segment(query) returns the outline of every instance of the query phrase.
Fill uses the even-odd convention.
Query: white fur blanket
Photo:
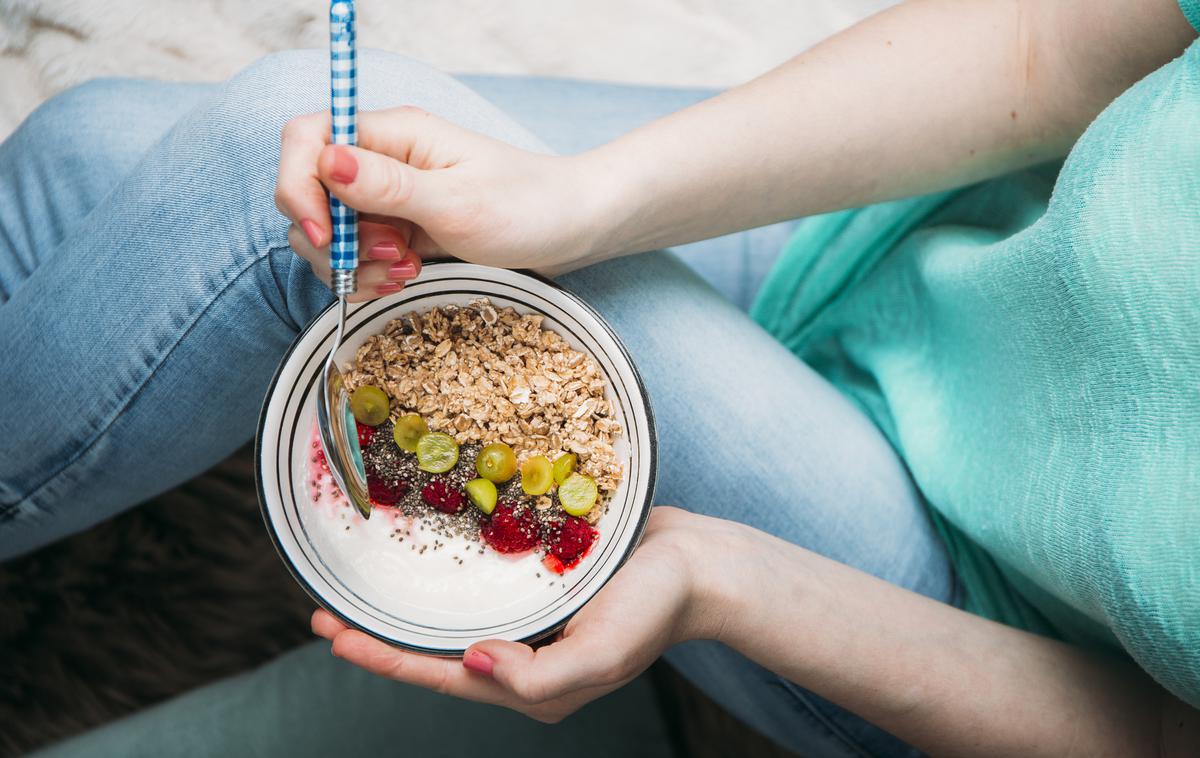
[[[360,44],[408,54],[449,71],[540,74],[641,83],[724,86],[748,79],[893,0],[509,0],[358,0]],[[258,57],[277,49],[326,45],[326,0],[0,0],[0,138],[7,135],[35,105],[64,88],[98,76],[129,76],[179,80],[223,79]]]

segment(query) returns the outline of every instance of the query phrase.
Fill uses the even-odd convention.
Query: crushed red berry
[[[562,575],[568,569],[561,560],[554,555],[548,553],[543,558],[542,562],[544,567],[556,574]]]
[[[562,563],[564,568],[570,568],[584,556],[594,543],[598,532],[585,520],[579,517],[567,516],[560,525],[551,530],[547,537],[546,545],[548,553],[556,558]]]
[[[368,495],[373,503],[383,506],[389,506],[394,505],[402,499],[409,490],[409,483],[401,479],[389,481],[368,470],[367,480]]]
[[[485,542],[500,553],[515,553],[530,550],[539,544],[539,529],[535,516],[529,507],[518,508],[512,501],[502,501],[497,504],[490,518],[480,526],[480,533]]]
[[[357,434],[360,448],[365,448],[370,445],[374,438],[376,430],[374,427],[359,423],[356,423],[357,429]]]
[[[507,483],[490,516],[471,505],[464,485],[478,473],[477,460],[481,447],[477,444],[466,444],[461,448],[458,464],[445,474],[432,475],[419,469],[417,458],[408,451],[391,444],[394,426],[390,420],[377,427],[356,423],[356,434],[362,453],[369,498],[374,505],[391,511],[395,516],[420,521],[420,530],[432,530],[434,535],[479,540],[479,554],[485,553],[484,545],[501,554],[518,555],[534,551],[545,570],[558,577],[578,566],[598,542],[599,532],[583,518],[571,516],[553,502],[536,501],[523,492],[519,479]],[[315,491],[322,489],[321,480],[329,478],[327,462],[314,431],[310,453],[309,486]],[[443,545],[435,540],[432,546],[435,551]],[[414,541],[413,549],[426,547]]]
[[[465,493],[460,489],[452,485],[444,478],[434,478],[422,489],[421,494],[424,501],[434,508],[444,513],[451,514],[459,513],[466,501]]]

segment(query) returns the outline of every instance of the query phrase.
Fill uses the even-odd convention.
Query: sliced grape
[[[365,385],[356,389],[351,395],[350,402],[351,410],[355,419],[359,422],[369,426],[376,426],[387,420],[390,408],[389,399],[384,390],[372,385]]]
[[[521,482],[523,491],[527,494],[533,496],[542,495],[549,491],[553,483],[552,465],[546,456],[535,456],[525,460],[521,467]]]
[[[418,466],[421,470],[431,473],[444,473],[452,469],[458,461],[459,448],[457,442],[450,436],[444,433],[432,432],[419,437],[415,450],[418,460]]]
[[[466,483],[465,488],[469,499],[484,514],[490,515],[495,508],[498,496],[497,488],[493,482],[485,478],[477,478]]]
[[[585,516],[594,506],[598,496],[598,487],[592,478],[574,472],[560,486],[558,490],[558,498],[564,510],[572,516]]]
[[[554,480],[556,484],[560,485],[574,472],[578,458],[576,454],[572,453],[567,453],[558,457],[554,462],[552,467]]]
[[[509,445],[502,443],[494,443],[484,447],[477,456],[476,463],[476,469],[480,476],[494,483],[501,483],[506,482],[513,477],[517,469],[517,461],[514,451]]]
[[[403,415],[394,423],[393,436],[397,446],[406,451],[412,453],[416,452],[419,439],[429,432],[428,424],[417,413]]]

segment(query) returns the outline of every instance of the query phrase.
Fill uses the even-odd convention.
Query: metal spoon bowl
[[[365,468],[358,440],[356,423],[352,413],[343,377],[335,358],[342,341],[346,322],[347,302],[344,296],[339,298],[339,319],[333,345],[324,365],[321,383],[321,391],[317,393],[317,423],[320,439],[331,474],[338,486],[365,519],[369,519],[372,508],[367,487]]]

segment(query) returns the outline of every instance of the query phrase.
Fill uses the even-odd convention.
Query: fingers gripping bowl
[[[614,332],[592,308],[552,283],[526,274],[461,263],[434,263],[402,292],[358,306],[350,313],[338,361],[349,372],[351,387],[379,384],[391,398],[391,417],[359,433],[369,476],[374,472],[376,508],[364,520],[321,472],[320,450],[313,433],[321,367],[336,328],[335,311],[330,307],[299,336],[279,366],[260,417],[256,456],[260,502],[269,533],[289,570],[316,601],[346,623],[400,647],[432,654],[458,655],[477,640],[496,638],[530,642],[555,632],[602,587],[637,545],[648,517],[655,475],[656,445],[651,409],[638,373]],[[468,366],[471,349],[507,362],[488,413],[468,414],[454,403],[465,387],[491,387],[483,359]],[[425,449],[449,436],[457,447],[458,461],[421,459],[413,437],[414,415],[431,428]],[[476,316],[518,335],[526,347],[504,338],[489,347],[463,332],[473,330]],[[489,536],[509,533],[523,517],[533,538],[515,545]],[[495,451],[510,444],[521,465],[509,480],[493,471],[512,466]],[[573,497],[590,482],[598,494],[594,508],[582,511]],[[491,499],[483,474],[496,481],[499,501],[485,514]],[[561,544],[569,531],[575,548],[563,554]],[[422,376],[421,388],[402,381],[410,374]],[[444,371],[448,354],[463,365]],[[563,487],[575,462],[580,468],[570,485]],[[460,326],[440,323],[447,315]]]

